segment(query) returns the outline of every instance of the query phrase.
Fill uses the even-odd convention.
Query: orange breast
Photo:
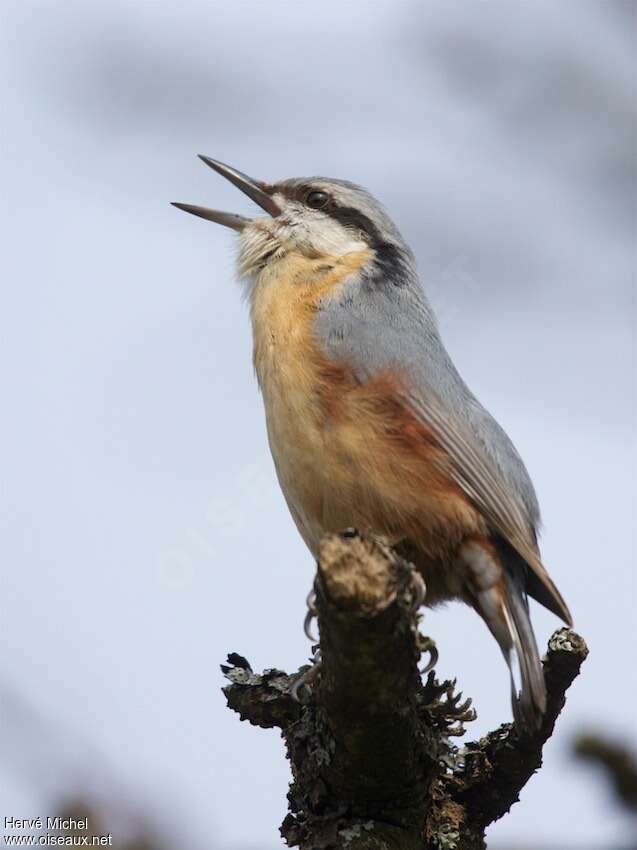
[[[287,256],[261,273],[250,298],[254,341],[254,362],[264,399],[270,445],[281,486],[293,516],[308,546],[316,554],[321,534],[353,526],[389,537],[391,541],[408,540],[415,541],[424,555],[434,559],[450,557],[467,534],[484,533],[485,523],[450,477],[447,457],[430,432],[400,400],[401,375],[387,372],[361,384],[344,364],[329,360],[319,349],[311,328],[319,297],[327,297],[370,257],[366,251],[339,258],[308,259],[297,255]]]

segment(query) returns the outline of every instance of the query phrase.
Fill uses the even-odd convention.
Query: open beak
[[[239,171],[225,164],[203,155],[198,156],[204,163],[230,181],[273,217],[280,215],[281,210],[267,191],[264,184],[251,178]],[[241,232],[250,219],[242,216],[194,205],[173,202],[172,205],[184,211]]]

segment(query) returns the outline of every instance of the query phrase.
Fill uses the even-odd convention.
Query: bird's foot
[[[412,566],[409,588],[411,596],[410,603],[411,612],[415,615],[418,623],[422,620],[423,615],[418,613],[420,608],[425,604],[427,591],[426,584],[422,575],[419,571]],[[435,643],[432,638],[422,635],[418,630],[417,637],[417,647],[421,654],[428,653],[430,657],[428,662],[420,672],[424,675],[434,668],[438,662],[439,656]]]
[[[410,585],[411,595],[411,610],[416,613],[425,602],[426,596],[426,584],[420,572],[413,568],[412,567]]]
[[[305,616],[303,626],[305,635],[312,643],[316,643],[317,641],[312,632],[311,628],[313,620],[317,618],[318,611],[316,605],[316,593],[313,587],[306,599],[307,608],[307,612]]]
[[[419,631],[418,636],[418,648],[422,654],[424,653],[428,653],[430,657],[425,667],[420,670],[421,674],[425,675],[436,666],[439,658],[439,654],[435,642],[429,637],[422,635]]]
[[[311,660],[312,664],[306,671],[295,680],[290,690],[291,696],[296,702],[305,703],[311,695],[313,686],[321,671],[321,654],[320,650],[317,646]]]

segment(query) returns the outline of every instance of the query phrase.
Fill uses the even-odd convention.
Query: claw
[[[300,697],[301,689],[306,687],[305,673],[296,679],[290,690],[290,693],[293,700],[298,703],[302,703],[303,701]]]
[[[411,584],[413,593],[412,606],[411,604],[412,611],[416,612],[424,604],[426,596],[426,585],[420,573],[413,569],[412,568],[411,577]]]
[[[301,703],[304,701],[300,698],[301,689],[304,688],[310,696],[312,691],[312,686],[320,671],[321,667],[321,652],[317,649],[312,659],[312,666],[296,679],[290,690],[290,694],[295,701]]]
[[[314,635],[311,629],[312,622],[315,618],[315,616],[309,609],[305,616],[303,626],[304,632],[307,638],[313,643],[315,643],[317,639]]]
[[[430,658],[427,664],[421,670],[421,674],[425,675],[435,667],[439,659],[439,654],[435,642],[430,638],[419,634],[419,648],[422,653],[429,652]]]
[[[313,634],[311,628],[312,621],[317,617],[316,598],[316,592],[312,589],[307,597],[306,603],[308,609],[304,619],[304,624],[303,626],[305,635],[312,643],[316,643],[316,639]]]

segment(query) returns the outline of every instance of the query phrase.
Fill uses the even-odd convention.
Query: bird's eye
[[[329,195],[322,191],[311,191],[307,196],[306,201],[307,205],[314,209],[320,209],[326,206],[329,200]]]

